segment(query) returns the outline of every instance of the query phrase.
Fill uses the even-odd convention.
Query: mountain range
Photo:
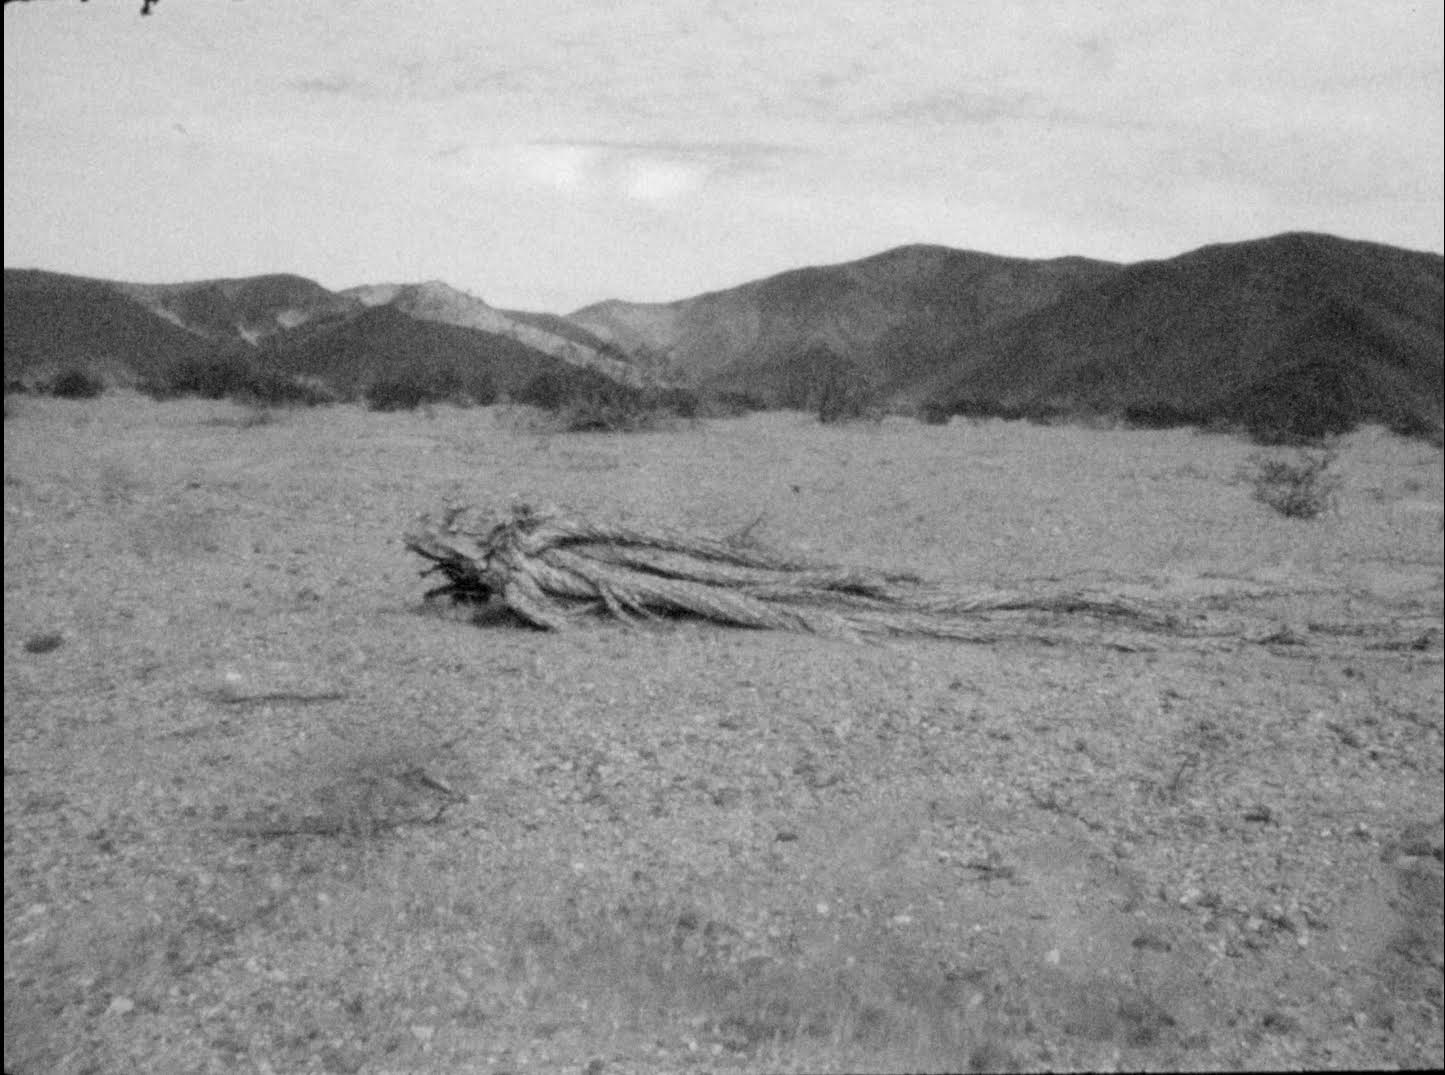
[[[542,372],[584,369],[631,386],[658,384],[742,397],[762,406],[812,406],[827,380],[845,375],[879,401],[948,413],[1131,414],[1147,420],[1299,425],[1378,421],[1406,431],[1438,431],[1445,405],[1445,260],[1440,255],[1317,234],[1293,233],[1206,247],[1169,259],[1124,264],[1073,257],[1033,260],[927,245],[905,246],[849,263],[799,269],[671,303],[601,302],[564,315],[503,310],[440,282],[370,285],[335,292],[293,274],[157,285],[99,280],[34,270],[4,270],[6,383],[24,382],[81,364],[119,382],[139,379],[170,362],[260,355],[277,368],[354,387],[402,372],[454,375],[483,371],[503,390],[514,391]]]

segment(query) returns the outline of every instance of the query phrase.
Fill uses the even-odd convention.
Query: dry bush
[[[682,421],[691,421],[699,415],[701,404],[695,392],[680,388],[637,387],[620,383],[590,371],[578,371],[567,375],[551,373],[539,375],[516,397],[517,401],[539,408],[546,415],[536,423],[539,432],[579,433],[639,432],[670,428]]]
[[[1341,479],[1328,471],[1338,457],[1333,449],[1315,452],[1302,450],[1289,457],[1271,456],[1258,453],[1250,455],[1242,476],[1253,488],[1255,498],[1288,518],[1312,519],[1335,507]]]
[[[103,394],[106,386],[102,379],[83,369],[73,368],[59,373],[49,385],[49,393],[60,398],[73,399],[88,399],[95,398]]]
[[[883,410],[878,404],[873,386],[863,372],[852,365],[840,361],[827,372],[817,390],[815,409],[819,422],[830,424],[864,420],[881,421]]]

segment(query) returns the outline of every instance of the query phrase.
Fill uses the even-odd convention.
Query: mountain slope
[[[639,383],[640,375],[623,353],[559,318],[499,311],[478,298],[439,281],[410,284],[371,284],[333,293],[311,279],[289,274],[171,284],[113,283],[114,288],[179,327],[212,340],[258,345],[275,336],[309,324],[337,325],[377,306],[389,306],[419,321],[446,324],[511,338],[527,347],[576,366],[593,369],[623,383]]]
[[[215,345],[159,316],[104,281],[37,270],[6,270],[3,283],[5,376],[8,383],[33,381],[70,367],[90,369],[127,383],[172,363],[194,360],[214,351]]]
[[[812,407],[836,385],[863,386],[878,400],[956,412],[1127,415],[1137,420],[1243,423],[1256,428],[1329,431],[1370,420],[1435,437],[1445,414],[1445,258],[1321,234],[1294,234],[1206,247],[1169,259],[1126,265],[1072,258],[1036,261],[933,246],[906,246],[850,263],[801,269],[663,305],[605,301],[562,317],[499,310],[441,282],[372,285],[336,293],[300,276],[280,275],[168,285],[124,284],[29,270],[5,270],[6,380],[38,380],[70,365],[86,365],[116,380],[133,382],[179,362],[264,362],[282,375],[317,375],[356,389],[380,376],[435,377],[460,386],[490,384],[513,393],[543,371],[597,374],[632,385],[657,381],[746,395],[766,405]]]
[[[918,378],[951,361],[944,344],[984,332],[1118,271],[1117,265],[1078,258],[1031,261],[934,246],[908,246],[851,263],[795,270],[735,288],[667,304],[601,303],[572,313],[568,319],[627,350],[663,355],[670,374],[687,384],[748,390],[776,403],[792,378],[789,367],[823,350],[858,368],[879,385],[894,385]]]
[[[176,284],[140,284],[115,282],[114,287],[162,317],[195,334],[229,342],[239,340],[253,344],[277,332],[286,330],[315,319],[359,312],[360,305],[356,300],[336,295],[310,279],[290,274],[276,274],[244,278],[211,280]]]
[[[1442,305],[1442,256],[1315,234],[1291,233],[1264,239],[1210,246],[1171,259],[1122,265],[1072,258],[1032,261],[929,246],[904,247],[848,264],[798,270],[723,291],[665,304],[600,303],[575,312],[569,320],[628,350],[662,359],[672,376],[686,383],[741,392],[772,405],[814,406],[819,384],[842,373],[870,384],[880,399],[951,410],[1134,414],[1169,420],[1220,420],[1273,428],[1343,428],[1368,419],[1419,432],[1439,428],[1442,409]]]
[[[389,304],[372,307],[335,325],[305,326],[270,340],[263,350],[268,364],[289,373],[319,378],[344,389],[354,390],[379,380],[409,379],[435,385],[455,385],[463,389],[489,384],[500,390],[514,393],[539,374],[568,370],[567,364],[505,336],[464,327],[418,319]]]
[[[944,406],[967,400],[1023,405],[1043,403],[1102,411],[1154,406],[1202,418],[1265,422],[1315,409],[1392,423],[1439,421],[1445,364],[1445,260],[1436,255],[1312,234],[1287,234],[1260,240],[1206,247],[1170,260],[1141,263],[1022,318],[960,353],[958,364],[926,387]]]
[[[357,299],[367,307],[386,304],[419,320],[451,325],[509,337],[528,347],[573,365],[592,369],[622,383],[637,384],[642,380],[637,368],[625,360],[618,351],[594,347],[587,342],[589,335],[574,328],[559,333],[549,326],[545,317],[517,316],[492,307],[481,299],[439,281],[430,281],[422,284],[374,285],[352,289],[341,294]]]

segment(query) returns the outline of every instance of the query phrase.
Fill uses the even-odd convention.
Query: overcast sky
[[[1442,20],[1437,4],[1378,0],[1098,0],[1092,3],[1019,0],[768,0],[163,0],[143,19],[138,0],[39,0],[5,5],[5,265],[153,282],[290,271],[338,288],[371,282],[443,279],[496,305],[562,312],[608,297],[662,302],[801,266],[844,261],[915,241],[1028,257],[1078,254],[1121,261],[1171,256],[1204,244],[1306,229],[1439,252],[1442,248]]]

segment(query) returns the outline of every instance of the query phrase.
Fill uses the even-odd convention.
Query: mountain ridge
[[[502,310],[444,282],[364,285],[335,292],[292,273],[158,285],[102,281],[34,270],[6,270],[6,382],[36,363],[97,360],[111,370],[131,362],[139,368],[209,347],[264,353],[285,365],[340,376],[341,341],[370,368],[428,366],[428,354],[446,354],[449,369],[485,368],[510,387],[546,369],[581,367],[628,385],[668,385],[745,398],[763,406],[813,407],[828,383],[844,377],[883,404],[920,407],[935,413],[1138,414],[1179,421],[1343,426],[1371,420],[1417,430],[1439,429],[1445,401],[1445,257],[1307,231],[1210,245],[1170,257],[1123,264],[1075,256],[1030,259],[912,243],[850,262],[802,267],[668,303],[598,302],[564,315]],[[390,341],[391,359],[365,338],[368,329]]]

